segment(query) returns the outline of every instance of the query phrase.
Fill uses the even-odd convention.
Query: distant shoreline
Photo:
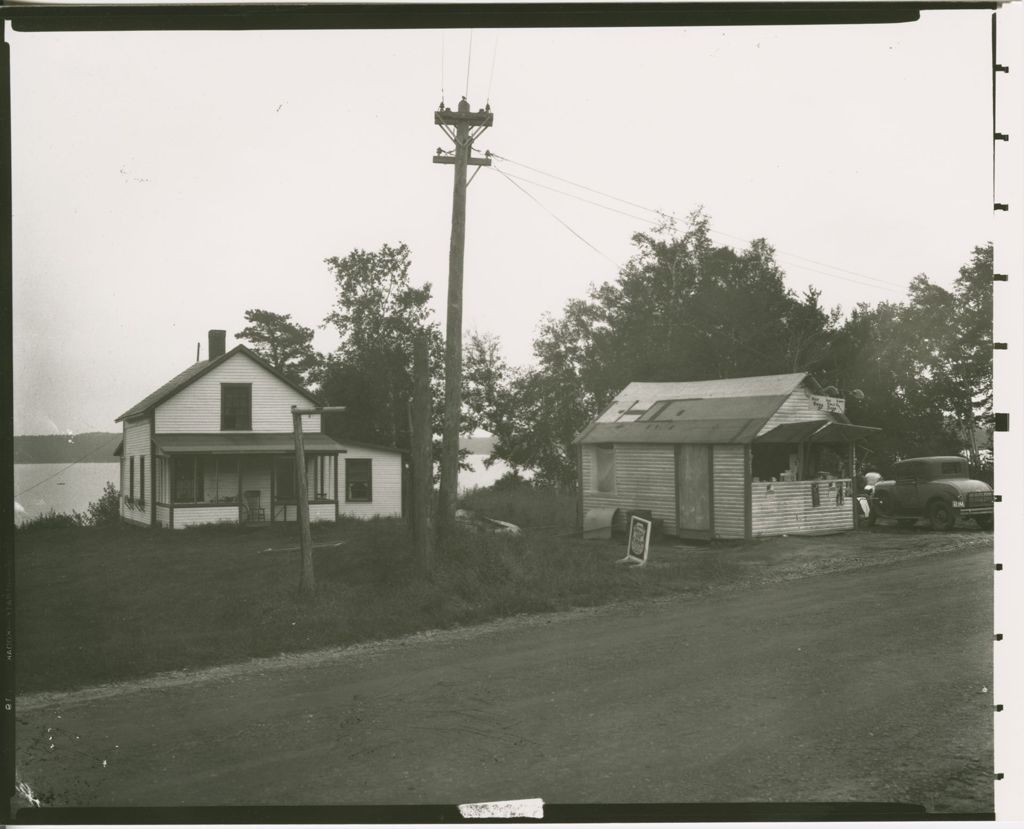
[[[14,464],[81,463],[119,463],[119,458],[113,454],[122,436],[120,432],[114,433],[92,432],[73,435],[14,435]],[[494,443],[494,438],[490,436],[476,436],[461,438],[460,447],[468,450],[473,454],[489,455]]]
[[[114,433],[92,432],[73,435],[14,435],[14,464],[67,463],[118,463],[118,457],[113,454],[122,436],[120,432]]]

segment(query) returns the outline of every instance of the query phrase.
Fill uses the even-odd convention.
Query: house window
[[[143,456],[139,458],[139,497],[138,501],[141,507],[145,502],[145,457]]]
[[[372,502],[372,459],[346,459],[345,466],[346,490],[346,502]]]
[[[592,491],[604,493],[611,493],[615,491],[615,455],[614,446],[610,444],[593,446],[593,458]]]
[[[236,456],[198,456],[177,456],[175,460],[173,490],[175,503],[238,503],[239,461]]]
[[[295,462],[292,457],[274,458],[275,492],[275,501],[294,501],[296,497]]]
[[[130,456],[129,461],[129,501],[134,501],[135,493],[135,460],[134,456]]]
[[[175,461],[174,470],[174,503],[198,503],[203,500],[204,482],[201,465],[196,457],[178,456]]]
[[[221,383],[221,430],[225,431],[234,430],[252,430],[251,410],[252,390],[252,384],[226,383]]]

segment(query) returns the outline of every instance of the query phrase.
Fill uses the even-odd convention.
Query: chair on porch
[[[247,521],[266,521],[265,510],[261,505],[261,493],[258,489],[254,491],[245,491],[243,494],[247,517]]]

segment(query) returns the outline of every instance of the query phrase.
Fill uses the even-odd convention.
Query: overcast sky
[[[682,217],[702,204],[724,244],[764,236],[774,245],[793,291],[816,285],[830,306],[901,299],[916,273],[948,286],[975,247],[992,237],[990,11],[925,12],[918,23],[870,26],[473,31],[456,31],[25,34],[7,30],[11,45],[14,173],[14,381],[16,434],[116,430],[115,417],[192,362],[209,328],[227,328],[229,348],[248,308],[267,308],[315,327],[329,311],[335,293],[324,258],[405,241],[413,252],[413,281],[433,283],[438,318],[443,324],[453,168],[430,163],[435,147],[450,145],[431,117],[442,95],[452,108],[467,90],[474,109],[489,99],[496,118],[476,146],[573,182]],[[540,317],[615,274],[632,253],[630,237],[655,215],[506,162],[503,170],[625,211],[630,217],[523,182],[523,186],[589,243],[583,242],[494,170],[482,170],[469,189],[464,327],[500,335],[510,362],[526,364]],[[336,344],[329,331],[318,331],[316,343],[324,351]]]

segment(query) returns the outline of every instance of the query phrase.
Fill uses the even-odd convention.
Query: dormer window
[[[248,383],[221,383],[221,431],[250,431],[252,427],[252,385]]]

